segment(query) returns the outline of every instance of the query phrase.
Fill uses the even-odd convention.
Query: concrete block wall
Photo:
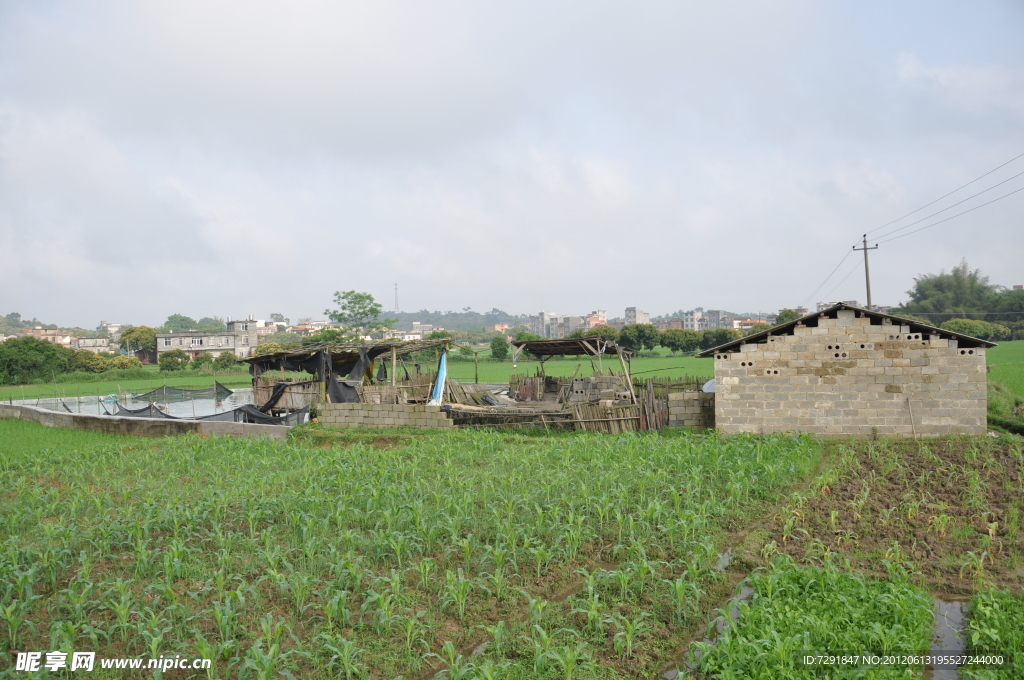
[[[347,404],[323,404],[318,407],[318,422],[327,426],[343,428],[381,428],[402,427],[425,428],[454,428],[454,423],[438,406],[405,404],[345,403]]]
[[[572,403],[586,403],[598,401],[602,399],[629,399],[628,387],[620,376],[589,376],[573,378],[568,400]]]
[[[668,394],[669,418],[669,425],[674,427],[715,428],[715,393],[689,391],[672,393]]]
[[[958,340],[914,332],[908,325],[873,325],[869,317],[859,317],[854,310],[838,310],[838,318],[819,318],[817,327],[795,326],[793,335],[770,336],[766,342],[740,345],[737,351],[715,354],[716,397],[714,422],[722,432],[752,432],[801,431],[825,435],[932,435],[985,433],[987,426],[987,399],[985,348],[958,347]]]

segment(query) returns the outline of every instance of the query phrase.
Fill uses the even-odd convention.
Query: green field
[[[201,655],[217,659],[211,677],[272,678],[286,671],[297,677],[415,678],[448,668],[452,677],[513,679],[654,677],[674,656],[730,586],[714,568],[730,532],[753,521],[815,467],[821,450],[810,437],[702,437],[683,433],[607,436],[582,433],[548,437],[465,431],[432,434],[362,433],[343,440],[317,428],[299,430],[291,443],[186,437],[143,441],[42,427],[21,421],[0,421],[0,617],[0,649],[96,651],[103,657]],[[0,674],[13,657],[1,655]]]
[[[1001,342],[997,347],[987,350],[986,360],[989,367],[989,381],[1000,384],[1017,396],[1024,398],[1024,341]]]
[[[705,376],[710,379],[714,372],[713,360],[679,356],[663,356],[665,357],[634,358],[631,363],[631,371],[637,378],[662,377]],[[481,361],[479,365],[479,381],[488,383],[507,382],[513,370],[533,376],[541,364],[536,361],[519,361],[515,369],[510,361],[503,362]],[[544,363],[544,371],[549,376],[572,376],[579,365],[579,376],[593,375],[590,359],[585,356],[560,360],[549,360]],[[470,382],[474,381],[474,365],[472,361],[449,361],[449,372],[453,379]],[[612,370],[618,373],[622,371],[616,355],[603,357],[602,362],[605,372]]]

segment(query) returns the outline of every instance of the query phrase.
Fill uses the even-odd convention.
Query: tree
[[[716,329],[710,329],[703,332],[700,343],[700,349],[705,350],[733,341],[742,337],[741,331],[730,328],[718,328]]]
[[[38,381],[49,381],[55,376],[75,370],[77,361],[75,350],[31,337],[10,339],[0,344],[0,384],[21,384]]]
[[[916,277],[914,287],[907,292],[911,299],[892,313],[898,314],[902,312],[913,314],[917,313],[928,316],[934,324],[939,324],[952,318],[967,315],[971,312],[986,312],[993,296],[1000,292],[1000,288],[989,283],[989,278],[981,275],[980,270],[970,270],[966,260],[962,260],[960,265],[947,274],[944,269],[938,274],[929,274]]]
[[[214,367],[216,370],[223,371],[229,370],[236,367],[239,362],[238,357],[232,352],[223,352],[214,359]]]
[[[252,352],[252,356],[259,356],[267,354],[272,354],[284,351],[290,348],[294,348],[294,345],[287,345],[276,342],[266,342],[258,345]]]
[[[321,343],[344,343],[356,341],[359,338],[341,328],[335,327],[325,327],[314,333],[309,336],[301,337],[300,341],[302,344]]]
[[[578,329],[572,332],[566,337],[571,339],[593,337],[601,336],[606,340],[612,342],[618,342],[620,334],[619,331],[613,327],[604,325],[594,326],[596,327]]]
[[[204,317],[197,322],[196,326],[196,330],[222,332],[227,330],[224,320],[217,317]]]
[[[701,334],[699,331],[686,329],[670,329],[661,333],[659,344],[667,348],[672,352],[691,352],[696,350],[700,346]]]
[[[432,340],[448,339],[452,339],[452,332],[444,330],[436,330],[431,332],[427,339]]]
[[[179,332],[197,329],[198,323],[194,319],[180,314],[172,314],[167,319],[161,328],[163,332]]]
[[[270,320],[274,322],[283,324],[287,325],[289,323],[289,319],[285,317],[280,313],[270,313]]]
[[[660,337],[659,331],[652,324],[628,324],[623,327],[619,334],[618,344],[628,348],[636,350],[645,349],[652,349],[658,344]]]
[[[205,367],[213,365],[214,361],[213,357],[209,353],[203,352],[196,355],[192,362],[192,367],[197,370],[201,370]]]
[[[122,349],[131,352],[142,349],[147,351],[155,352],[157,348],[156,337],[157,330],[147,326],[132,326],[122,331],[119,340],[119,344]]]
[[[776,318],[776,325],[784,324],[793,321],[797,320],[802,317],[799,313],[791,309],[785,309],[780,311]]]
[[[508,358],[509,354],[509,344],[505,338],[500,336],[494,336],[490,343],[491,355],[493,358],[503,360]]]
[[[985,340],[993,340],[997,330],[993,328],[994,324],[979,320],[957,318],[942,323],[941,328],[947,330]]]
[[[516,334],[515,339],[518,342],[541,340],[545,339],[539,335],[532,333],[528,331],[521,331]]]
[[[159,356],[159,371],[176,371],[181,370],[187,367],[190,361],[189,355],[180,349],[176,349],[165,352]]]
[[[370,335],[381,332],[387,329],[394,323],[394,319],[379,319],[383,309],[370,293],[351,291],[336,291],[334,295],[334,303],[338,305],[336,309],[327,309],[324,313],[333,321],[340,324],[354,334],[361,335]]]

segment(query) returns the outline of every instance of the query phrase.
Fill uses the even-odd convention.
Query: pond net
[[[186,389],[164,385],[152,391],[143,394],[135,395],[135,399],[139,400],[174,399],[186,399],[206,397],[222,398],[230,395],[234,392],[217,381],[214,381],[214,387],[198,389]]]

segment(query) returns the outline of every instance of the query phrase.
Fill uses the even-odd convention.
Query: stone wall
[[[181,435],[191,433],[207,436],[267,437],[279,441],[284,441],[290,428],[285,426],[212,421],[204,421],[157,418],[134,418],[57,412],[37,407],[29,406],[0,404],[0,419],[19,419],[32,421],[50,427],[60,427],[134,436],[156,437]]]
[[[851,310],[839,310],[836,318],[818,318],[818,327],[795,326],[793,335],[768,336],[766,343],[740,345],[739,351],[715,354],[716,395],[715,423],[722,432],[755,432],[800,431],[828,435],[928,435],[985,433],[987,424],[985,348],[958,346],[958,340],[912,331],[908,325],[872,325],[872,320]]]
[[[318,407],[317,422],[331,427],[348,428],[381,428],[402,427],[425,428],[451,428],[455,425],[438,406],[406,404],[344,403],[342,404],[323,404]]]
[[[702,429],[711,429],[715,427],[715,393],[709,393],[693,391],[669,393],[668,397],[669,413],[669,426],[676,427],[688,427]]]

